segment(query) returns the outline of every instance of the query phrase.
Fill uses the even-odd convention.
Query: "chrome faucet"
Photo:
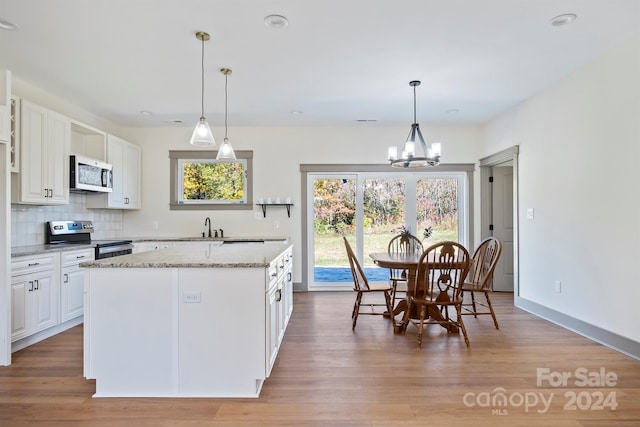
[[[205,228],[208,224],[208,237],[210,238],[212,237],[211,222],[210,218],[208,216],[205,220]]]
[[[220,234],[219,235],[220,238],[223,238],[224,236],[223,229],[219,229]]]

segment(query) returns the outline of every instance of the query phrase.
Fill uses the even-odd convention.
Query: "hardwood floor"
[[[82,325],[13,354],[13,365],[0,368],[0,426],[257,426],[383,427],[445,425],[450,426],[485,425],[534,426],[640,426],[640,362],[513,307],[511,294],[494,294],[496,310],[501,329],[496,331],[490,316],[464,317],[472,347],[468,350],[461,336],[448,334],[436,324],[426,331],[421,351],[416,345],[416,328],[410,326],[405,336],[394,335],[389,320],[376,316],[360,316],[355,333],[351,331],[350,317],[354,294],[349,292],[295,293],[294,312],[274,368],[258,399],[156,399],[92,398],[94,383],[82,377]],[[615,386],[576,386],[581,368],[590,373],[594,382],[616,374]],[[537,370],[547,368],[552,380],[561,372],[572,373],[565,386],[553,387],[547,380],[537,385]],[[491,401],[501,391],[508,398],[505,407]]]

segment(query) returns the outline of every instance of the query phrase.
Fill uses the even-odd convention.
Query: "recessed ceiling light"
[[[142,115],[150,116],[154,114],[150,111],[145,110],[141,110],[140,113]]]
[[[175,124],[179,124],[183,123],[183,120],[181,119],[172,119],[168,120],[163,120],[163,123]]]
[[[14,24],[6,20],[0,19],[0,29],[6,30],[9,31],[13,31],[17,29],[17,26]]]
[[[288,24],[288,20],[285,16],[278,15],[272,14],[274,15],[269,15],[265,17],[264,21],[267,26],[271,28],[278,29],[286,27]]]
[[[455,109],[449,109],[444,112],[449,115],[454,115],[460,112],[458,111],[460,110],[453,108]]]
[[[377,122],[377,119],[356,119],[356,122],[364,123],[369,122]]]
[[[566,14],[562,14],[555,17],[550,20],[551,25],[554,26],[561,26],[569,24],[577,18],[577,15],[572,13],[568,13]]]
[[[290,113],[290,114],[295,115],[299,115],[303,114],[303,112],[299,110],[292,110]]]

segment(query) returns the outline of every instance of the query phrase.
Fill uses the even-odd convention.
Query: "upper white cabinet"
[[[11,97],[11,75],[10,71],[4,70],[0,70],[0,142],[7,143],[10,141],[10,117],[11,113],[10,109]]]
[[[140,147],[113,135],[107,135],[107,162],[113,165],[113,191],[110,193],[87,196],[87,208],[93,208],[138,209],[141,207],[140,198],[140,169],[141,151]]]
[[[71,127],[69,118],[23,99],[21,103],[20,116],[20,174],[12,180],[12,203],[18,203],[44,205],[69,204],[69,154]]]

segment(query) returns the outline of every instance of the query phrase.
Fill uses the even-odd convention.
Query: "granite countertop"
[[[147,242],[151,241],[178,242],[224,242],[228,243],[257,242],[287,242],[289,238],[285,237],[243,236],[241,237],[207,238],[197,237],[140,237],[132,238],[128,237],[100,240],[112,240],[116,241],[123,240],[130,240],[134,243]],[[96,247],[94,242],[86,243],[52,244],[42,244],[19,246],[11,248],[11,256],[14,257],[43,254],[49,252],[59,252],[92,248]]]
[[[275,243],[267,245],[212,245],[206,248],[193,248],[187,247],[162,249],[80,263],[80,267],[99,268],[263,268],[268,267],[271,262],[292,245],[288,243]]]
[[[288,237],[282,236],[234,236],[230,237],[214,237],[210,238],[206,237],[142,237],[127,238],[135,243],[152,241],[173,242],[207,242],[209,241],[218,242],[273,242],[288,241]]]
[[[90,242],[88,243],[58,244],[43,244],[20,246],[11,248],[11,256],[13,257],[42,254],[49,252],[59,252],[91,248],[95,248],[95,243]]]

